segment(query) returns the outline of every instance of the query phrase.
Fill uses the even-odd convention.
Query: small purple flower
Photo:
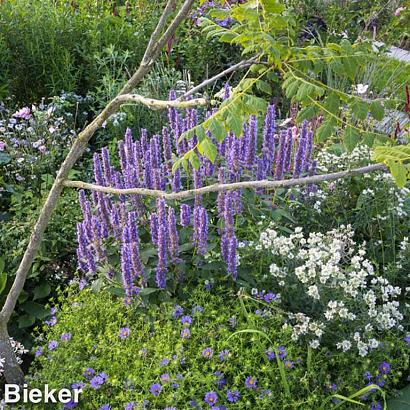
[[[287,369],[293,369],[295,366],[293,361],[287,360],[284,363],[284,367]]]
[[[44,348],[41,346],[39,346],[36,351],[35,353],[35,357],[39,357],[43,354]]]
[[[109,404],[105,404],[101,406],[99,410],[111,410],[111,406]]]
[[[275,360],[276,356],[275,352],[271,350],[267,350],[265,353],[266,356],[269,361]]]
[[[45,324],[49,326],[55,326],[57,324],[58,320],[56,316],[52,316],[49,320],[45,321]]]
[[[388,374],[389,373],[391,369],[391,365],[387,362],[383,362],[379,365],[379,369],[380,373],[384,374]]]
[[[184,312],[184,308],[178,305],[175,305],[174,308],[173,313],[172,315],[174,319],[176,319],[182,316]]]
[[[80,382],[76,382],[72,384],[71,387],[74,390],[82,390],[84,387],[85,386],[84,383]]]
[[[409,348],[410,346],[410,335],[406,335],[404,339],[404,340]]]
[[[130,335],[130,329],[126,327],[122,328],[121,328],[119,332],[119,337],[124,340],[125,339],[129,337]]]
[[[181,334],[180,334],[183,339],[189,339],[191,337],[191,333],[189,329],[190,328],[185,328],[181,330]]]
[[[70,341],[72,338],[72,334],[70,333],[63,333],[61,337],[61,341],[64,342]]]
[[[161,382],[166,383],[171,381],[170,375],[167,373],[165,373],[161,375],[160,378],[161,378]]]
[[[160,361],[160,366],[167,366],[169,363],[171,361],[167,358],[165,358]]]
[[[101,375],[98,375],[94,377],[90,380],[90,387],[94,389],[100,389],[103,384],[105,383],[104,378],[101,377]]]
[[[192,323],[192,317],[188,315],[186,315],[181,318],[181,322],[184,326],[189,327]]]
[[[279,357],[282,361],[286,356],[287,354],[286,351],[285,346],[281,345],[279,345],[278,348],[279,353]]]
[[[78,405],[79,404],[73,401],[75,400],[70,400],[70,401],[64,404],[63,410],[68,410],[76,408]]]
[[[191,211],[191,210],[190,206],[186,204],[182,204],[180,208],[180,222],[181,226],[185,227],[190,225]]]
[[[238,390],[228,390],[227,393],[227,401],[231,403],[234,403],[238,401],[240,397],[240,394]]]
[[[195,313],[202,313],[203,311],[203,307],[198,305],[197,305],[193,307],[192,310],[192,315],[195,315]]]
[[[124,408],[124,410],[134,410],[136,409],[136,405],[135,402],[129,402],[131,403],[127,403]]]
[[[150,393],[154,395],[154,396],[158,396],[161,392],[162,390],[162,386],[160,384],[156,383],[152,385],[151,385],[150,389]]]
[[[207,392],[204,397],[204,400],[208,405],[213,406],[217,401],[217,394],[214,392]]]
[[[230,351],[225,349],[226,350],[221,351],[219,354],[219,359],[222,361],[224,361],[226,357],[230,355]]]
[[[372,377],[371,373],[368,371],[367,371],[363,374],[363,378],[368,381],[371,381]]]
[[[13,114],[13,117],[22,119],[27,120],[29,120],[31,116],[31,111],[29,107],[24,107],[22,108]]]
[[[6,143],[4,141],[0,141],[0,151],[4,151],[6,147]]]
[[[55,350],[58,346],[58,342],[55,340],[51,340],[48,345],[48,349],[51,351]]]
[[[271,292],[269,292],[263,296],[263,299],[268,303],[270,303],[276,300],[277,300],[277,295]]]
[[[370,407],[370,410],[382,410],[383,408],[381,403],[379,402],[374,402],[376,403],[372,403]]]
[[[85,378],[90,379],[95,375],[95,370],[92,368],[88,368],[84,371],[83,375]]]
[[[245,379],[245,387],[253,389],[255,389],[257,385],[257,379],[255,377],[249,376]]]
[[[213,351],[212,348],[208,347],[209,348],[205,348],[202,352],[203,353],[201,353],[203,357],[207,359],[211,359],[213,355]]]

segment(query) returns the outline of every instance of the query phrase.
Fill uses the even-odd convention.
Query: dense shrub
[[[202,409],[249,408],[268,409],[277,408],[326,409],[333,408],[338,401],[332,394],[350,394],[374,382],[388,391],[394,388],[408,364],[404,338],[390,334],[383,339],[383,348],[370,351],[368,358],[323,348],[315,352],[291,340],[291,330],[282,326],[283,318],[269,292],[251,297],[218,288],[215,293],[200,289],[186,289],[191,296],[180,301],[180,305],[164,304],[147,308],[137,307],[126,307],[121,300],[106,292],[95,294],[86,289],[77,294],[71,290],[68,297],[60,300],[63,304],[51,322],[38,337],[37,360],[29,382],[34,386],[47,383],[54,388],[83,388],[82,399],[78,407],[84,409],[142,409]],[[375,404],[381,397],[375,389],[368,388],[359,400]],[[349,403],[343,408],[357,408]]]

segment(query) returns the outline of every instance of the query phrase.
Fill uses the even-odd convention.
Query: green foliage
[[[331,353],[325,349],[313,351],[291,341],[289,330],[282,327],[282,315],[274,306],[242,294],[238,295],[222,289],[210,292],[191,288],[178,303],[183,307],[183,315],[191,315],[190,337],[185,339],[180,336],[184,326],[173,304],[152,305],[147,309],[125,307],[121,300],[106,292],[96,293],[86,290],[76,293],[71,290],[68,296],[59,298],[61,305],[57,314],[57,324],[40,332],[38,340],[43,350],[33,366],[29,380],[33,387],[47,383],[53,388],[69,387],[74,383],[81,382],[85,384],[80,403],[82,409],[94,409],[108,403],[119,408],[133,401],[138,407],[146,399],[156,410],[171,406],[178,408],[188,408],[190,401],[194,401],[203,409],[205,393],[212,391],[216,392],[218,405],[236,406],[246,408],[271,409],[273,405],[279,407],[327,409],[338,407],[331,399],[336,394],[358,401],[357,391],[363,388],[373,402],[380,393],[370,393],[363,376],[365,370],[377,375],[379,364],[388,356],[393,370],[386,376],[386,387],[389,391],[402,370],[406,355],[404,341],[392,336],[385,340],[385,351],[374,351],[366,359],[343,353]],[[109,380],[98,389],[90,388],[90,380],[82,375],[88,367],[97,373],[106,372]],[[284,348],[287,357],[269,361],[265,352]],[[240,399],[235,405],[226,401],[227,389],[240,391]],[[256,389],[246,388],[245,380],[249,375],[257,379]],[[154,383],[162,384],[162,390],[157,397],[148,391]],[[119,332],[123,328],[129,328],[129,336],[122,339]],[[52,351],[47,347],[51,341],[57,341],[58,347]],[[202,353],[207,347],[213,350],[208,360]],[[61,335],[71,333],[71,340],[61,341]],[[288,385],[290,396],[285,393],[283,382]],[[287,359],[295,368],[286,368]],[[357,408],[347,402],[344,408]],[[218,356],[226,350],[223,360]]]
[[[374,151],[373,158],[376,161],[385,163],[389,168],[398,186],[403,187],[410,178],[410,170],[409,166],[410,158],[410,146],[404,145],[398,145],[400,146],[388,147],[376,147]]]

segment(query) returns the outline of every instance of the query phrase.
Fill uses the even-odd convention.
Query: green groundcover
[[[388,410],[410,410],[410,384],[402,390],[402,394],[399,398],[391,400],[388,401]]]

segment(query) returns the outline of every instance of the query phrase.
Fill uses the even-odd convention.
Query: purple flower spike
[[[276,114],[275,105],[269,105],[267,111],[265,118],[263,133],[263,137],[262,152],[263,156],[267,161],[270,167],[273,162],[274,157],[275,145],[274,137],[276,129],[276,124],[275,120]]]
[[[177,229],[176,224],[175,212],[173,208],[171,206],[168,210],[168,223],[169,243],[168,241],[169,252],[172,259],[173,263],[177,263],[179,259],[178,257],[179,255],[179,238]]]
[[[169,128],[163,127],[162,132],[162,145],[163,157],[168,173],[170,174],[172,170],[172,149],[171,140],[168,129]]]
[[[158,218],[156,213],[151,213],[150,216],[150,227],[151,239],[154,245],[157,245],[158,243]]]
[[[112,176],[111,175],[111,171],[110,156],[108,148],[104,147],[101,151],[102,158],[103,172],[104,179],[106,187],[107,186],[112,186],[113,184]]]
[[[96,152],[93,156],[94,171],[94,175],[96,183],[99,185],[105,185],[104,180],[102,166],[99,154],[97,153]]]
[[[304,168],[305,163],[306,159],[306,154],[308,135],[308,131],[307,127],[308,125],[307,120],[303,122],[301,131],[297,149],[294,161],[293,178],[299,178]]]
[[[180,222],[181,226],[186,227],[190,225],[191,211],[191,210],[190,206],[186,204],[182,204],[180,208]]]
[[[283,178],[284,168],[285,157],[286,153],[287,133],[286,131],[282,131],[280,135],[279,144],[279,149],[278,153],[276,157],[275,172],[274,176],[275,180],[280,180]]]
[[[246,163],[248,168],[250,169],[254,165],[257,146],[257,120],[256,116],[252,115],[250,118],[249,123],[249,141],[246,152]]]
[[[124,229],[123,233],[121,251],[121,265],[123,286],[127,297],[132,297],[133,289],[133,274],[130,241],[130,231],[128,225]]]
[[[157,243],[158,257],[158,262],[156,274],[156,278],[157,286],[163,290],[166,286],[166,280],[167,266],[168,264],[167,259],[168,237],[166,208],[164,199],[160,198],[157,198],[157,204],[158,226],[158,239]]]
[[[228,271],[236,282],[237,276],[237,240],[235,236],[232,236],[229,241],[228,253],[227,260],[228,267]]]
[[[287,135],[286,146],[285,156],[284,165],[284,172],[289,172],[291,167],[291,163],[293,147],[293,140],[292,133],[291,129],[288,129]]]

